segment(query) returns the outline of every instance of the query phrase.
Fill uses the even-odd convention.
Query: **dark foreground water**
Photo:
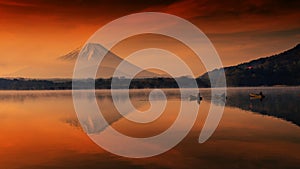
[[[219,168],[239,169],[256,168],[300,168],[300,87],[274,87],[272,88],[228,88],[228,97],[222,119],[216,131],[208,141],[202,144],[198,144],[198,138],[211,104],[219,105],[224,99],[211,103],[209,89],[199,89],[204,99],[200,104],[199,113],[194,126],[185,139],[171,150],[158,156],[142,159],[135,159],[120,157],[107,152],[95,144],[84,132],[91,132],[98,133],[105,132],[105,127],[95,131],[83,130],[74,111],[71,91],[0,91],[0,169],[23,168],[37,169],[44,168],[148,168],[206,168],[210,169]],[[108,91],[104,90],[97,91],[97,101],[102,112],[109,116],[108,120],[115,129],[127,135],[137,137],[147,137],[159,134],[168,128],[177,117],[180,106],[180,101],[191,102],[187,99],[180,99],[178,90],[166,89],[168,101],[162,116],[153,122],[141,125],[131,122],[117,114]],[[148,95],[150,90],[131,90],[131,101],[137,109],[143,111],[149,109]],[[265,100],[251,99],[247,96],[251,92],[260,92],[261,90],[266,96]],[[197,91],[186,89],[187,93],[196,95]],[[159,97],[154,101],[158,102],[163,101]],[[112,142],[121,140],[111,140]]]

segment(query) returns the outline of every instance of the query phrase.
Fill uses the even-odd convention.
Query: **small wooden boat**
[[[202,100],[202,96],[201,98],[200,94],[199,92],[197,96],[190,95],[189,98],[190,101],[195,101],[193,100],[201,101]]]
[[[249,95],[251,99],[262,99],[266,97],[262,94],[262,93],[261,91],[259,94],[251,93]]]

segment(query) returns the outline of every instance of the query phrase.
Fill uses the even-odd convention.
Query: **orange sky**
[[[0,72],[0,77],[30,67],[36,66],[47,69],[51,69],[51,63],[56,64],[58,57],[67,53],[80,46],[98,29],[106,23],[124,15],[137,12],[150,11],[164,12],[177,15],[186,19],[199,27],[211,40],[215,46],[225,66],[231,65],[246,61],[263,56],[273,54],[292,47],[299,43],[300,33],[300,22],[299,1],[292,1],[278,0],[275,2],[271,0],[247,0],[243,1],[235,0],[222,1],[208,0],[158,0],[150,1],[132,0],[128,1],[118,0],[103,0],[95,1],[73,0],[56,1],[52,0],[12,0],[0,0]]]

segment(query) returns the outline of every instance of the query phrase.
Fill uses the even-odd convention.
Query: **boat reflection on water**
[[[300,103],[300,98],[298,94],[300,90],[299,87],[292,87],[286,88],[280,87],[266,88],[233,88],[229,90],[228,94],[228,98],[226,104],[227,106],[236,107],[245,110],[257,113],[264,115],[272,116],[278,118],[288,121],[300,126],[300,105],[297,103]],[[265,97],[259,98],[249,98],[248,94],[252,92],[261,91],[259,90],[263,90]]]

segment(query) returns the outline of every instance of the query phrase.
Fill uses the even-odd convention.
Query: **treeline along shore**
[[[0,78],[0,90],[68,90],[72,89],[72,79],[58,80],[53,80],[25,79],[21,78],[9,79]],[[191,84],[194,79],[190,78],[182,77],[177,79],[171,78],[154,78],[136,79],[118,78],[114,79],[116,83],[114,83],[114,88],[118,89],[122,89],[129,88],[126,84],[130,84],[129,86],[130,89],[156,88],[178,88],[178,85],[176,81],[181,81],[181,83],[184,83],[184,87],[188,88],[193,87]],[[87,79],[75,80],[76,82],[74,86],[73,85],[74,89],[91,89],[95,87],[95,89],[111,89],[112,78],[107,79]],[[198,87],[209,87],[209,85],[203,82],[199,79],[196,79]]]

